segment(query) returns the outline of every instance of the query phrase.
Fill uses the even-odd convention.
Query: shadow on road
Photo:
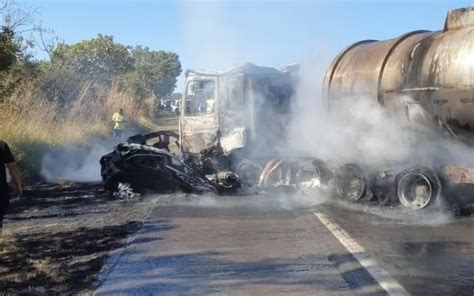
[[[250,286],[269,286],[278,287],[278,291],[300,291],[309,289],[321,293],[321,291],[343,292],[351,289],[366,288],[366,291],[377,291],[372,293],[364,293],[364,295],[385,295],[367,272],[358,265],[344,274],[344,279],[347,283],[340,280],[340,276],[333,267],[347,260],[356,260],[349,254],[339,254],[332,257],[309,255],[296,258],[282,258],[243,262],[231,261],[224,259],[228,253],[207,251],[195,253],[152,257],[141,256],[140,252],[134,254],[131,272],[125,274],[119,271],[119,275],[113,275],[107,286],[101,289],[99,295],[119,294],[132,295],[164,294],[169,295],[196,295],[225,294],[231,292],[241,291]],[[361,281],[361,277],[365,277],[365,281]]]

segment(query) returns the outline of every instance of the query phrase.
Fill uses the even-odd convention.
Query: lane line
[[[315,215],[321,222],[359,262],[369,273],[374,279],[390,296],[403,296],[410,295],[410,293],[384,269],[373,259],[370,257],[362,246],[349,236],[350,235],[337,224],[333,222],[324,214],[320,212],[314,212]]]

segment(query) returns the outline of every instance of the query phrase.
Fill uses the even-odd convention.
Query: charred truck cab
[[[156,132],[144,135],[138,134],[117,145],[112,153],[105,155],[101,158],[101,172],[105,188],[113,193],[127,187],[138,192],[160,192],[179,189],[187,192],[200,193],[211,191],[220,194],[234,193],[243,185],[247,188],[259,184],[273,184],[273,179],[265,177],[263,183],[260,180],[264,165],[271,159],[279,155],[279,148],[285,142],[290,114],[290,108],[298,67],[292,65],[281,70],[249,64],[245,64],[226,72],[209,72],[187,71],[185,89],[181,103],[181,111],[179,123],[179,135],[169,131]],[[177,138],[181,157],[172,153],[169,148],[169,137]],[[281,173],[273,165],[270,172]]]
[[[180,145],[182,154],[185,161],[196,166],[218,171],[226,168],[245,175],[241,170],[244,164],[252,163],[252,167],[257,170],[268,160],[279,154],[279,144],[285,141],[290,114],[290,102],[294,92],[294,85],[296,77],[297,66],[286,67],[282,70],[250,64],[245,64],[225,72],[205,72],[189,70],[185,73],[186,77],[185,88],[182,99],[182,108],[179,123]],[[253,182],[257,181],[258,174]]]

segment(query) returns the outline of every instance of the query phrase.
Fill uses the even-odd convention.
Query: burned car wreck
[[[207,176],[201,171],[187,165],[175,155],[170,152],[169,146],[171,137],[178,138],[177,133],[167,131],[129,137],[127,141],[114,147],[114,151],[100,158],[101,172],[105,189],[114,192],[125,184],[137,193],[158,192],[174,192],[178,190],[185,192],[199,194],[209,192],[220,194],[225,193],[231,193],[241,186],[237,175],[228,171],[220,171]]]

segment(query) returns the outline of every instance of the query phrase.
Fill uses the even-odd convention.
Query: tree
[[[176,87],[177,77],[182,73],[181,64],[179,60],[179,56],[176,53],[163,51],[152,51],[147,47],[137,46],[130,52],[134,61],[134,71],[124,78],[124,87],[132,91],[133,94],[141,97],[152,96],[156,99],[164,98],[170,95]]]
[[[8,27],[3,26],[0,32],[0,71],[4,72],[9,70],[12,65],[14,64],[17,59],[17,55],[20,50],[20,46],[16,43],[15,38],[15,34],[13,30]]]
[[[123,44],[114,43],[113,36],[103,35],[99,34],[96,39],[86,40],[73,45],[59,44],[52,53],[51,60],[52,63],[69,69],[80,77],[85,80],[90,80],[102,84],[110,84],[115,77],[124,74],[133,69],[133,60],[127,48]]]
[[[86,86],[89,90],[91,95],[96,89],[103,89],[111,86],[112,82],[119,77],[133,70],[133,60],[127,47],[114,41],[112,36],[103,35],[99,34],[96,38],[82,41],[72,45],[68,45],[63,43],[57,44],[55,48],[50,52],[51,61],[42,65],[42,72],[40,84],[42,91],[47,97],[57,99],[61,105],[65,106],[77,99]]]

